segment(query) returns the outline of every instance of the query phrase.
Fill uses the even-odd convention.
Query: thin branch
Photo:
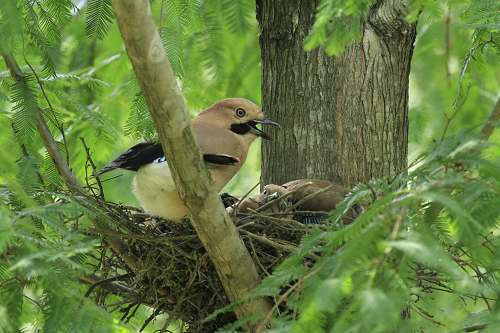
[[[70,164],[68,146],[63,126],[58,120],[56,113],[44,88],[43,83],[40,79],[38,75],[33,67],[28,61],[26,57],[23,57],[26,63],[34,75],[36,80],[45,99],[48,105],[51,112],[53,118],[53,122],[58,129],[60,133],[62,138],[66,156],[66,162],[69,168]]]
[[[105,200],[103,187],[99,175],[98,175],[96,166],[92,158],[91,154],[90,149],[87,145],[84,138],[80,137],[83,146],[86,153],[87,159],[87,161],[90,165],[92,169],[92,175],[95,175],[96,182],[98,186],[99,190],[99,194],[100,198],[104,201]]]
[[[477,324],[479,325],[474,325],[466,327],[462,330],[465,332],[474,332],[484,330],[487,326],[487,324]]]
[[[278,308],[281,303],[283,303],[294,290],[303,285],[304,281],[306,280],[320,271],[320,267],[317,267],[309,272],[309,273],[305,275],[297,281],[285,292],[280,297],[275,303],[271,310],[267,313],[263,321],[259,325],[254,332],[258,333],[262,332],[266,327],[266,326],[271,319],[273,314]]]
[[[487,141],[493,132],[496,126],[496,123],[500,121],[500,97],[499,97],[487,121],[484,125],[481,131],[481,138],[483,141]]]
[[[398,235],[401,225],[403,221],[404,211],[405,210],[401,209],[397,216],[395,221],[391,232],[388,239],[388,242],[391,242],[395,241]],[[384,250],[382,256],[378,258],[375,262],[376,266],[374,270],[375,274],[372,275],[371,283],[372,282],[373,283],[377,274],[387,258],[392,250],[392,246],[388,245]]]
[[[278,201],[282,200],[301,190],[301,189],[312,184],[312,182],[307,182],[303,184],[296,187],[295,189],[288,192],[276,198],[271,200],[263,205],[257,208],[256,211],[259,212],[263,211]]]
[[[442,142],[445,138],[449,127],[458,114],[461,108],[465,103],[467,99],[470,87],[467,87],[464,92],[464,81],[467,70],[470,63],[474,58],[476,51],[484,48],[484,47],[493,41],[489,40],[476,43],[478,37],[476,33],[473,37],[473,46],[469,50],[466,55],[461,68],[459,78],[457,91],[454,102],[453,102],[451,115],[449,115],[443,110],[443,116],[445,117],[446,121],[440,140]]]
[[[89,297],[96,287],[101,286],[105,284],[109,284],[112,282],[118,281],[126,277],[130,277],[130,273],[120,275],[111,277],[111,278],[102,279],[92,283],[92,284],[89,288],[85,294],[85,297]]]
[[[57,169],[61,175],[64,181],[68,187],[72,192],[77,193],[81,195],[85,195],[87,193],[85,191],[69,168],[65,160],[61,155],[59,151],[57,143],[53,137],[44,118],[43,117],[41,109],[38,109],[37,116],[37,128],[40,135],[49,154],[53,160],[55,164]]]
[[[38,131],[49,154],[55,163],[56,167],[69,189],[73,192],[81,194],[85,194],[85,191],[69,168],[67,163],[60,154],[57,145],[57,143],[52,135],[44,118],[43,117],[41,109],[37,107],[37,112],[36,119]],[[8,54],[1,54],[14,80],[20,82],[25,80],[25,75],[14,58]]]
[[[445,62],[446,78],[447,80],[448,86],[451,86],[451,75],[452,77],[450,61],[451,55],[451,11],[449,7],[448,7],[446,11],[445,19],[444,23],[445,27],[444,26],[445,32]]]
[[[44,118],[41,109],[37,107],[36,121],[37,128],[46,149],[53,160],[58,171],[70,191],[74,194],[84,196],[86,197],[88,194],[79,182],[58,150],[57,143],[52,135]],[[120,239],[116,237],[109,237],[107,240],[110,245],[122,258],[131,267],[138,268],[134,258],[130,257],[127,253]],[[1,54],[14,80],[21,82],[25,80],[25,75],[14,58],[9,54]],[[102,225],[98,229],[101,233],[105,234],[110,231],[108,228]]]
[[[105,240],[109,245],[120,257],[127,265],[131,270],[136,272],[141,269],[141,265],[136,259],[136,258],[128,254],[130,252],[126,244],[120,239],[120,235],[114,231],[107,228],[97,221],[93,220],[92,222],[96,229],[99,233],[105,236]]]
[[[164,25],[164,21],[165,15],[164,17],[165,8],[165,4],[166,0],[161,0],[160,16],[160,20],[159,21],[160,27],[163,27]]]
[[[99,286],[101,289],[106,291],[114,295],[124,296],[128,298],[132,298],[135,297],[134,290],[126,286],[121,284],[111,283],[100,283]],[[93,275],[86,275],[78,277],[78,281],[83,284],[92,285],[101,281],[100,277]]]
[[[249,190],[245,193],[243,197],[240,198],[236,205],[233,209],[231,215],[232,217],[236,216],[236,214],[238,210],[239,207],[243,201],[244,200],[249,196],[252,191],[260,185],[260,181],[259,181]]]
[[[139,332],[143,332],[143,331],[149,324],[152,320],[158,316],[161,311],[162,306],[158,306],[155,310],[145,321],[139,330]]]
[[[280,249],[286,252],[291,253],[296,250],[299,248],[295,245],[291,243],[286,244],[284,240],[279,241],[275,241],[268,237],[264,237],[248,231],[246,230],[241,230],[239,231],[243,233],[249,237],[254,239],[257,241],[270,246],[277,249]],[[320,258],[319,256],[313,253],[309,253],[303,256],[314,260],[319,260]]]
[[[7,67],[10,73],[12,78],[16,81],[21,81],[25,78],[24,74],[13,57],[11,55],[7,54],[2,54],[2,56]]]
[[[430,313],[426,311],[420,307],[414,304],[410,307],[416,312],[423,318],[437,325],[442,327],[447,328],[447,326],[443,323],[433,318],[435,317]]]
[[[44,306],[38,301],[33,298],[32,298],[27,295],[23,293],[23,296],[26,298],[34,304],[42,311],[44,310]]]
[[[113,0],[112,2],[120,31],[135,73],[143,92],[167,159],[172,162],[170,166],[176,186],[182,199],[190,211],[191,222],[215,267],[226,293],[231,301],[241,300],[260,283],[256,267],[236,228],[222,206],[219,195],[213,190],[213,186],[192,133],[185,103],[169,61],[166,55],[156,26],[152,14],[149,0]],[[235,312],[240,319],[257,313],[265,314],[271,306],[262,298],[250,301],[237,307]]]

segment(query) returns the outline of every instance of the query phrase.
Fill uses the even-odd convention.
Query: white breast
[[[155,162],[144,166],[139,169],[134,178],[132,188],[133,193],[145,211],[150,214],[177,221],[188,215],[188,211],[182,202],[177,191],[169,168],[166,162]]]

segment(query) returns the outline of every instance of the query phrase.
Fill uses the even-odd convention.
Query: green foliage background
[[[410,20],[418,20],[418,32],[410,80],[410,162],[418,161],[408,174],[389,185],[382,181],[356,187],[346,206],[357,200],[368,202],[375,191],[378,198],[354,225],[340,229],[333,223],[344,207],[332,213],[330,226],[305,238],[301,251],[291,256],[257,292],[278,297],[281,286],[299,284],[287,302],[302,314],[296,322],[288,312],[271,317],[276,331],[313,332],[376,332],[421,330],[428,332],[451,332],[488,322],[488,333],[500,330],[498,273],[500,263],[497,258],[500,204],[500,131],[495,131],[486,146],[476,136],[500,94],[500,6],[493,0],[442,1],[420,0],[411,2]],[[0,261],[0,332],[135,332],[151,311],[143,307],[130,323],[120,322],[120,313],[108,313],[84,296],[87,287],[78,281],[82,275],[94,273],[99,262],[93,253],[100,240],[79,231],[90,227],[90,216],[78,204],[59,196],[62,182],[35,129],[36,104],[43,108],[53,132],[77,177],[83,180],[87,171],[85,151],[80,138],[84,138],[97,165],[101,166],[139,140],[154,137],[153,128],[114,20],[109,0],[1,0],[0,5],[0,53],[12,53],[28,76],[21,83],[12,81],[4,63],[0,62]],[[157,0],[152,2],[154,14],[166,49],[193,115],[217,100],[233,96],[246,97],[260,104],[260,55],[253,0]],[[318,9],[317,19],[305,48],[323,47],[333,56],[358,37],[358,22],[373,1],[323,0]],[[259,181],[259,147],[256,143],[244,168],[225,190],[241,195]],[[136,205],[129,191],[131,175],[122,171],[103,183],[106,199]],[[445,291],[424,292],[427,282],[417,285],[414,272],[445,282]],[[322,259],[309,269],[302,267],[303,258],[312,251],[322,253]],[[412,307],[412,319],[401,321],[400,310]]]

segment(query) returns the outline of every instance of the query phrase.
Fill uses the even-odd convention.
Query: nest
[[[211,261],[189,222],[175,223],[152,217],[133,210],[131,208],[107,203],[105,207],[117,228],[106,237],[102,248],[100,269],[101,277],[96,281],[92,281],[92,286],[88,293],[94,292],[98,302],[104,305],[109,297],[118,296],[121,300],[115,310],[123,311],[123,320],[127,321],[134,315],[139,305],[144,304],[154,308],[153,315],[144,323],[144,327],[159,314],[166,313],[171,320],[177,319],[183,321],[190,332],[211,332],[235,320],[234,315],[230,312],[220,315],[212,321],[204,322],[204,319],[215,311],[229,304],[228,300]],[[311,217],[319,214],[312,212],[256,212],[235,216],[233,219],[247,248],[253,259],[261,277],[265,277],[295,249],[304,235],[322,225],[303,224],[305,217],[308,222]],[[112,239],[119,240],[119,245],[110,246],[114,251],[108,251]]]

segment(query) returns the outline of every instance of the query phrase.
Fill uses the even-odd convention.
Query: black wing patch
[[[216,164],[221,165],[233,165],[239,162],[239,159],[236,158],[232,156],[223,154],[204,154],[203,157],[204,161],[208,163]]]
[[[99,175],[116,169],[124,169],[129,170],[136,171],[142,166],[150,163],[164,155],[162,149],[161,144],[153,142],[144,142],[135,145],[119,156],[114,160],[104,167],[99,171]]]
[[[117,169],[123,169],[136,171],[141,167],[147,164],[151,163],[157,159],[165,157],[160,143],[150,142],[144,142],[133,146],[114,160],[104,167],[98,172],[98,175]],[[234,165],[240,161],[236,158],[229,155],[219,154],[204,154],[203,157],[205,162],[213,164],[224,165]]]

